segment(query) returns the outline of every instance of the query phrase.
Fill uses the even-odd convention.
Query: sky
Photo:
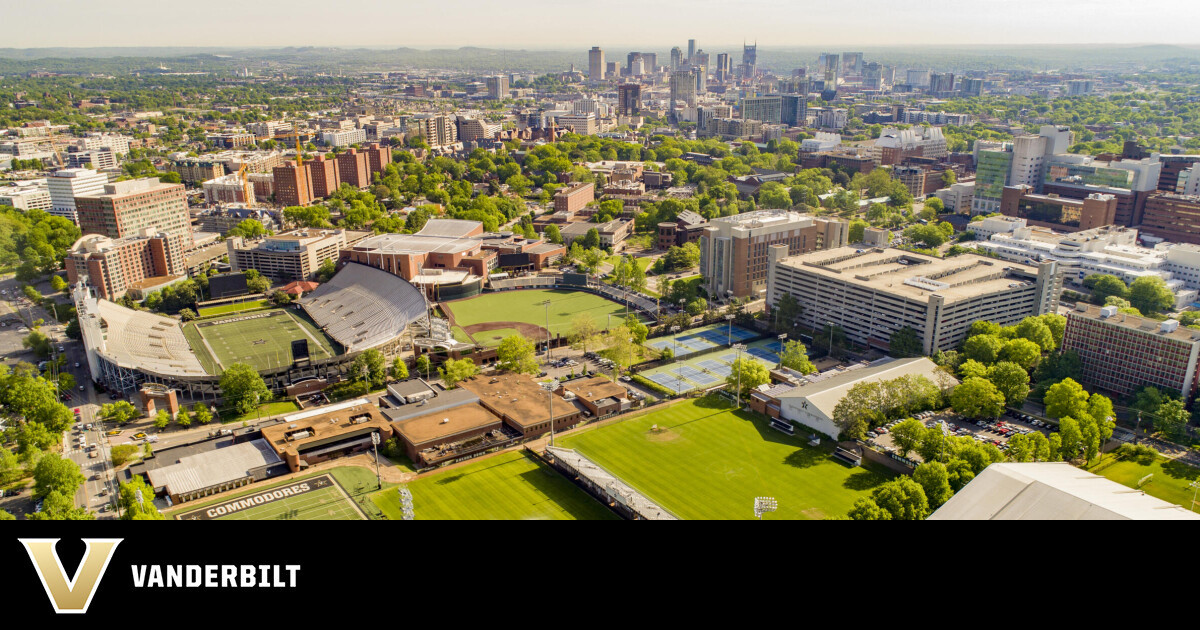
[[[685,46],[689,37],[710,50],[750,40],[765,48],[833,45],[882,46],[937,44],[1112,44],[1145,43],[1200,44],[1200,0],[943,0],[927,3],[898,0],[459,0],[244,0],[238,3],[148,2],[141,0],[0,0],[0,15],[9,26],[44,23],[45,27],[7,28],[0,48],[148,46],[300,46],[453,48],[471,46],[517,49],[554,49]]]

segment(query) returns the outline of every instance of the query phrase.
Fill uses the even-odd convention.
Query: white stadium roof
[[[365,350],[385,343],[402,335],[409,324],[425,312],[425,301],[420,291],[404,279],[382,270],[352,262],[341,269],[333,278],[299,301],[303,308],[325,332],[344,347],[347,353]]]

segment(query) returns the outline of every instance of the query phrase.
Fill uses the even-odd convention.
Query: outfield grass
[[[769,428],[763,415],[730,410],[730,403],[716,396],[684,402],[613,424],[599,427],[560,440],[561,446],[576,449],[683,519],[752,519],[754,497],[769,496],[778,499],[778,511],[765,519],[818,519],[846,514],[857,498],[868,496],[872,489],[894,476],[890,472],[868,468],[852,468],[833,459],[829,450],[807,446],[806,442]],[[661,431],[651,431],[655,424]]]
[[[213,373],[217,373],[235,363],[247,363],[256,370],[262,371],[288,364],[292,361],[291,341],[302,339],[308,340],[310,356],[315,360],[334,356],[334,343],[322,332],[298,314],[294,314],[289,308],[272,311],[260,311],[258,315],[272,314],[272,316],[238,321],[233,321],[245,315],[196,323],[184,328],[185,334],[206,369]]]
[[[483,332],[475,333],[474,337],[477,343],[485,347],[495,347],[499,345],[504,338],[513,335],[522,336],[519,330],[512,328],[500,328],[490,330]],[[544,342],[544,337],[539,340],[534,340]]]
[[[549,325],[551,332],[566,334],[569,330],[573,319],[580,313],[590,314],[600,329],[607,327],[608,315],[624,317],[625,306],[596,295],[581,291],[534,289],[488,293],[472,298],[442,305],[454,314],[455,322],[459,327],[490,322],[522,322],[546,327],[546,308],[540,304],[548,299],[551,303],[549,310]]]
[[[592,520],[617,518],[612,512],[554,470],[520,450],[489,457],[472,464],[424,476],[407,485],[412,494],[415,515],[418,520]],[[390,519],[401,520],[397,491],[393,487],[374,494],[372,500]]]
[[[269,307],[270,303],[267,299],[244,302],[238,302],[216,306],[203,308],[198,311],[199,317],[207,317]]]
[[[1190,509],[1195,490],[1189,487],[1190,482],[1200,479],[1200,469],[1161,457],[1149,460],[1118,459],[1114,454],[1107,454],[1098,462],[1086,470],[1135,489],[1139,481],[1147,475],[1153,474],[1152,479],[1139,488],[1152,496]]]

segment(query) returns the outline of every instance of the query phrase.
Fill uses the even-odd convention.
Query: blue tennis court
[[[732,335],[735,340],[741,341],[755,337],[757,333],[738,327],[734,327],[732,330]]]
[[[724,363],[709,359],[698,362],[699,366],[721,377],[727,377],[733,372],[730,366]]]
[[[694,385],[678,378],[675,374],[659,373],[645,376],[650,380],[659,385],[678,393],[682,393],[694,389]]]
[[[693,351],[700,351],[715,347],[715,345],[703,339],[693,337],[695,338],[683,339],[679,339],[679,345],[687,348]]]
[[[772,341],[764,346],[768,350],[775,353],[781,353],[783,349],[783,342],[776,340],[777,341]]]
[[[708,330],[701,333],[700,334],[703,338],[718,345],[727,345],[729,341],[729,335],[726,331]]]
[[[672,346],[672,341],[669,339],[660,339],[653,341],[647,342],[646,346],[647,345],[657,350],[661,350],[667,347]]]
[[[689,380],[694,380],[698,377],[705,376],[702,371],[687,365],[681,365],[679,366],[673,366],[671,371]]]
[[[732,352],[724,354],[719,357],[720,361],[724,362],[728,364],[732,364],[736,360],[737,356],[737,352]]]
[[[695,375],[689,375],[688,379],[697,383],[702,387],[706,387],[717,384],[724,380],[720,379],[706,373],[700,372]]]
[[[779,357],[774,353],[762,348],[749,348],[746,352],[752,356],[773,363],[779,363]]]

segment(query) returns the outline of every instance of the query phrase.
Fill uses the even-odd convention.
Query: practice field
[[[180,520],[362,520],[362,515],[352,504],[342,488],[327,474],[291,481],[269,489],[215,502],[205,507],[180,514],[176,517]]]
[[[292,361],[291,342],[300,339],[308,339],[310,356],[314,360],[335,356],[335,343],[301,313],[286,308],[249,313],[221,319],[196,322],[184,327],[184,332],[205,369],[215,374],[234,363],[246,363],[260,371],[288,364]]]
[[[413,508],[416,520],[609,520],[617,518],[612,512],[561,475],[532,456],[518,451],[486,458],[469,465],[427,475],[407,485],[413,496]],[[389,488],[374,494],[372,499],[390,518],[399,519],[399,500],[396,488]]]
[[[463,328],[481,345],[498,345],[499,340],[494,340],[493,330],[524,334],[533,338],[544,337],[547,311],[541,303],[549,299],[549,327],[552,334],[567,334],[575,317],[582,313],[589,314],[599,329],[607,328],[610,314],[615,326],[619,317],[624,317],[627,307],[588,292],[548,289],[503,291],[483,294],[473,298],[441,304],[441,308],[454,319],[454,324]]]
[[[868,496],[871,490],[893,476],[883,469],[850,467],[834,459],[827,449],[808,446],[806,441],[770,429],[765,418],[757,414],[731,411],[729,401],[712,396],[668,406],[664,409],[560,439],[561,446],[578,450],[676,515],[686,519],[752,519],[754,497],[769,496],[778,499],[778,511],[765,519],[818,519],[846,514],[857,498]]]
[[[1119,459],[1112,453],[1103,456],[1100,462],[1086,470],[1132,488],[1138,488],[1138,482],[1149,474],[1154,476],[1139,488],[1146,493],[1155,497],[1190,509],[1195,490],[1188,485],[1200,478],[1200,469],[1175,461],[1160,457],[1149,460]]]

